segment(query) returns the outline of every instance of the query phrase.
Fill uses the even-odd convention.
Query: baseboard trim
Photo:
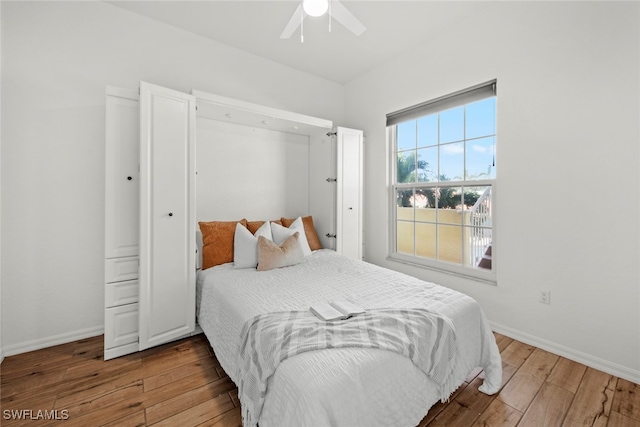
[[[98,327],[90,328],[57,335],[7,346],[3,349],[4,353],[3,356],[11,356],[28,352],[71,342],[100,335],[104,333],[104,329],[103,325]]]
[[[627,367],[599,358],[541,338],[494,322],[489,322],[494,331],[527,344],[531,345],[593,368],[632,382],[640,385],[640,371],[636,371]]]

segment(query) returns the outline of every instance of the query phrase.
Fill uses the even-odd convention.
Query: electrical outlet
[[[541,290],[540,293],[539,298],[539,302],[545,304],[550,304],[550,290]]]

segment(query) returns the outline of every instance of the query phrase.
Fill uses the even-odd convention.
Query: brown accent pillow
[[[265,221],[247,221],[247,229],[253,234],[255,234],[258,229],[263,225]],[[275,220],[269,222],[274,222],[280,225],[282,225],[281,220]]]
[[[263,236],[258,236],[258,260],[257,271],[265,271],[277,268],[290,266],[304,262],[305,258],[301,247],[298,242],[299,231],[289,237],[279,246]]]
[[[303,226],[304,226],[305,233],[309,246],[312,251],[322,249],[322,246],[317,235],[313,222],[312,216],[302,217]],[[288,218],[281,217],[282,225],[288,228],[297,218],[288,219]]]
[[[247,223],[246,218],[239,221],[225,221],[199,222],[201,232],[203,241],[202,258],[202,268],[203,270],[211,267],[233,261],[234,255],[234,239],[236,224],[239,223],[246,227]]]

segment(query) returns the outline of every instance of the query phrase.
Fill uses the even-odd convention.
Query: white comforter
[[[500,389],[502,372],[499,352],[485,316],[475,300],[456,291],[367,263],[348,259],[328,250],[320,250],[307,257],[307,262],[295,266],[262,272],[252,269],[235,269],[231,263],[198,272],[198,321],[210,342],[223,369],[235,381],[238,345],[243,324],[258,314],[279,311],[306,310],[314,303],[339,299],[349,299],[366,309],[383,308],[423,307],[451,319],[456,329],[458,345],[457,363],[450,380],[460,385],[475,367],[485,368],[485,380],[480,390],[491,395]],[[428,408],[438,400],[439,387],[408,359],[394,352],[360,348],[319,350],[298,355],[282,362],[268,383],[266,398],[259,422],[260,427],[315,426],[414,426],[426,415]]]

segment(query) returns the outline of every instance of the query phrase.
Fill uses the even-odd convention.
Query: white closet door
[[[140,247],[139,346],[141,350],[173,340],[192,332],[195,326],[195,98],[187,94],[142,82],[140,88],[140,126],[141,130],[140,153]]]
[[[106,157],[105,184],[105,224],[107,232],[105,236],[105,258],[114,258],[134,256],[138,255],[138,244],[139,234],[138,230],[139,180],[138,172],[139,146],[139,107],[136,92],[110,88],[107,93],[106,102],[106,132],[105,153]]]
[[[337,192],[336,251],[345,256],[356,259],[362,259],[362,231],[363,227],[362,210],[363,164],[363,132],[359,130],[337,127]]]
[[[315,228],[323,248],[328,249],[335,249],[336,240],[328,236],[336,233],[336,182],[332,181],[336,178],[336,146],[335,139],[323,131],[320,135],[310,135],[309,170],[309,214],[313,216]]]

